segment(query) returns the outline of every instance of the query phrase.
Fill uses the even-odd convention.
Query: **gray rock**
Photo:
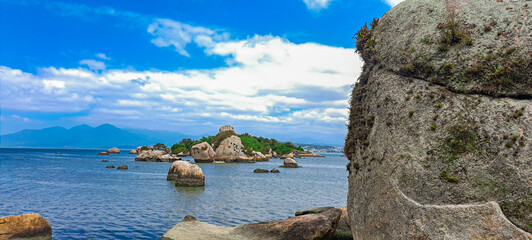
[[[135,161],[152,162],[173,162],[182,159],[173,154],[169,154],[167,151],[163,150],[148,150],[146,151],[142,151],[136,158],[135,156]]]
[[[211,145],[206,142],[202,142],[195,145],[191,147],[191,154],[194,159],[197,163],[210,163],[214,162],[216,154]]]
[[[255,173],[269,173],[269,171],[265,169],[262,169],[258,168],[253,171]]]
[[[336,229],[336,236],[338,236],[342,237],[346,239],[353,239],[350,222],[348,216],[347,207],[338,207],[337,209],[341,210],[342,212],[338,225]]]
[[[333,209],[317,214],[310,214],[277,221],[247,224],[236,227],[223,227],[201,222],[194,219],[180,222],[162,236],[163,240],[200,240],[207,239],[230,240],[307,240],[332,239],[339,220],[341,215],[341,211],[337,209]]]
[[[386,13],[357,43],[357,48],[365,62],[363,72],[353,90],[348,129],[344,151],[350,161],[348,165],[349,175],[348,210],[353,236],[363,239],[531,239],[531,235],[525,231],[532,231],[532,208],[530,204],[532,193],[532,143],[532,93],[530,58],[532,18],[523,16],[531,12],[526,1],[512,2],[513,9],[507,9],[509,2],[469,0],[437,0],[433,1],[407,0]],[[445,33],[451,33],[451,43],[445,43]]]
[[[237,161],[238,157],[246,157],[242,150],[243,146],[239,137],[235,135],[231,135],[233,136],[228,137],[221,141],[219,145],[215,150],[216,155],[215,158],[217,160],[221,160],[227,162],[233,162]]]
[[[171,181],[175,181],[175,186],[184,187],[190,187],[205,186],[205,177],[203,173],[201,168],[197,165],[181,160],[173,162],[171,166],[168,171],[167,180]]]
[[[294,159],[290,158],[285,158],[287,159],[284,159],[283,165],[279,167],[288,168],[297,168],[299,167],[297,163]]]
[[[127,170],[128,168],[128,166],[126,165],[121,165],[116,168],[119,170]]]
[[[304,215],[309,214],[314,214],[321,213],[328,210],[335,208],[333,207],[317,207],[319,208],[314,208],[302,210],[296,212],[295,215],[296,216]]]
[[[20,239],[43,240],[52,240],[52,229],[50,223],[40,215],[36,213],[30,213],[32,214],[27,214],[12,216],[0,217],[0,239]]]
[[[233,131],[234,133],[234,128],[232,126],[228,125],[222,125],[219,129],[219,133],[221,133],[227,131]]]

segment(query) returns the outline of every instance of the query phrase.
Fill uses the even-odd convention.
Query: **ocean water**
[[[295,159],[302,168],[294,169],[277,168],[283,161],[279,159],[250,164],[199,164],[206,177],[206,186],[202,188],[177,188],[170,182],[166,181],[166,176],[171,163],[134,162],[135,155],[128,155],[126,150],[121,155],[96,156],[100,150],[54,149],[22,149],[0,148],[0,216],[14,215],[37,212],[51,223],[54,239],[158,239],[186,215],[193,215],[201,221],[224,226],[236,226],[242,224],[283,219],[294,215],[295,211],[308,208],[324,206],[345,206],[347,195],[347,172],[345,166],[348,161],[344,156],[328,154],[326,158],[307,158]],[[255,168],[280,169],[281,173],[253,174]],[[117,165],[128,164],[129,170],[106,169],[107,165]],[[111,162],[101,162],[102,158]]]

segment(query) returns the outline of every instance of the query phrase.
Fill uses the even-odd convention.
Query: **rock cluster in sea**
[[[532,166],[531,162],[532,150],[532,4],[528,1],[434,0],[407,0],[397,5],[369,27],[363,27],[357,35],[356,49],[365,62],[361,75],[353,88],[348,128],[344,151],[350,162],[347,167],[349,171],[348,211],[353,235],[362,239],[531,239],[532,225]]]

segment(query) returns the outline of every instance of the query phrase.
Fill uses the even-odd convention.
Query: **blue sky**
[[[363,24],[381,16],[400,1],[396,0],[349,1],[345,0],[244,0],[224,1],[220,0],[158,1],[62,1],[0,0],[0,83],[1,135],[25,129],[58,126],[70,127],[81,124],[97,125],[107,123],[122,127],[178,131],[189,134],[215,133],[220,124],[232,124],[237,131],[287,140],[342,145],[346,130],[348,99],[351,86],[357,79],[362,62],[354,52],[352,36]]]

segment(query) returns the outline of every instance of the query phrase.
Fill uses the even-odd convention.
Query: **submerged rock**
[[[350,161],[348,165],[349,175],[348,210],[353,236],[365,239],[530,239],[532,230],[532,206],[530,202],[532,194],[532,165],[529,160],[532,155],[532,55],[532,21],[529,1],[432,0],[408,0],[398,5],[372,24],[372,28],[363,28],[357,36],[357,50],[365,61],[363,71],[352,92],[348,130],[344,150]],[[507,9],[510,3],[514,9]]]
[[[191,147],[191,154],[195,161],[195,162],[200,163],[210,163],[214,162],[216,154],[210,144],[206,142],[201,142]]]
[[[206,239],[229,240],[302,240],[319,240],[332,239],[333,237],[341,215],[341,211],[337,209],[331,209],[318,214],[311,214],[275,221],[268,222],[247,224],[236,227],[226,227],[218,226],[198,221],[194,219],[184,220],[165,233],[162,240],[201,240]]]
[[[27,214],[12,216],[0,217],[0,239],[21,239],[44,240],[52,240],[52,229],[50,223],[40,215],[36,213],[30,213],[32,214]]]
[[[148,150],[146,151],[142,151],[135,159],[135,161],[154,162],[173,162],[178,160],[182,159],[172,154],[168,154],[167,151],[161,150]]]
[[[109,162],[109,160],[102,159],[101,162]]]
[[[279,167],[290,168],[297,168],[299,167],[297,163],[294,159],[290,158],[285,158],[287,159],[284,159],[283,165]]]
[[[272,173],[279,173],[281,172],[277,169],[275,168],[270,171]]]
[[[197,165],[185,161],[176,161],[172,163],[168,172],[167,180],[171,181],[175,181],[175,186],[190,187],[205,186],[205,177],[203,173],[201,168]]]
[[[128,166],[126,165],[121,165],[116,168],[119,170],[127,170],[128,168]]]
[[[109,153],[107,152],[101,152],[96,155],[109,155]]]
[[[269,170],[265,169],[262,169],[258,168],[253,171],[255,173],[269,173]]]
[[[120,154],[120,150],[117,148],[111,148],[107,150],[107,153],[112,154]]]
[[[113,165],[110,165],[106,166],[106,168],[115,168],[115,166]]]

